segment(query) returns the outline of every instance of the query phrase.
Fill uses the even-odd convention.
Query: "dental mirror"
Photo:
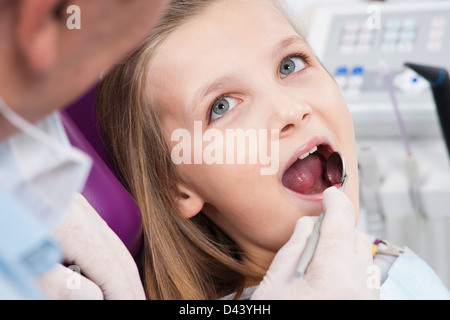
[[[346,182],[347,178],[345,163],[342,155],[338,152],[333,152],[329,157],[327,161],[326,170],[326,174],[327,178],[332,185],[339,185],[339,189],[343,188]],[[300,260],[294,273],[295,277],[300,277],[304,274],[307,267],[313,256],[319,240],[320,232],[320,227],[324,218],[324,213],[322,213],[319,218],[319,219],[314,228],[312,233],[309,237],[303,254]]]
[[[327,178],[332,185],[339,185],[339,190],[343,188],[346,182],[347,178],[345,162],[342,155],[338,152],[333,152],[329,157],[327,161],[326,170],[326,174]],[[307,267],[313,256],[319,240],[320,232],[320,227],[324,218],[324,213],[322,213],[319,218],[319,219],[314,228],[312,233],[309,237],[303,254],[300,260],[294,273],[295,277],[300,277],[304,274]]]
[[[346,176],[346,169],[344,160],[342,156],[339,152],[333,152],[329,157],[327,161],[326,171],[327,177],[331,184],[333,185],[342,184],[345,182]]]

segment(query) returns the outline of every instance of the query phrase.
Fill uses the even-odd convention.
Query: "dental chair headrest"
[[[68,136],[73,146],[78,148],[90,155],[93,160],[93,166],[84,189],[82,193],[87,200],[124,243],[134,257],[139,254],[142,246],[142,222],[139,210],[133,199],[120,181],[112,165],[102,142],[100,130],[98,126],[95,108],[95,87],[82,98],[61,112],[61,117]]]

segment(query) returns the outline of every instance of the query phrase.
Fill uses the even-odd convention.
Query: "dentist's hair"
[[[165,107],[156,105],[146,94],[146,74],[151,71],[151,63],[154,52],[161,46],[168,37],[185,23],[201,14],[210,6],[222,0],[175,0],[170,3],[163,17],[145,41],[129,56],[106,75],[100,85],[97,103],[97,110],[100,123],[103,130],[106,145],[112,159],[126,186],[138,205],[142,214],[144,237],[144,245],[142,257],[144,283],[149,299],[216,299],[232,293],[240,294],[248,281],[260,281],[264,275],[249,271],[240,260],[240,249],[234,242],[204,215],[200,213],[190,220],[186,218],[180,213],[175,197],[181,197],[176,187],[181,180],[171,159],[169,146],[160,118]]]

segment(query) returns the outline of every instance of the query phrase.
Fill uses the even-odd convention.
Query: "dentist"
[[[125,248],[115,235],[97,215],[81,196],[70,206],[77,191],[81,190],[90,168],[90,158],[70,147],[59,120],[54,111],[69,104],[91,87],[99,78],[100,74],[114,64],[148,34],[169,0],[94,0],[65,1],[61,0],[0,0],[0,246],[0,299],[82,298],[131,299],[145,298],[136,267]],[[59,264],[64,259],[80,266],[85,277]],[[101,270],[97,267],[99,260],[103,261]],[[77,285],[81,290],[69,290]]]

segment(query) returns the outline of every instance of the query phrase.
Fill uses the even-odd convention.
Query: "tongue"
[[[321,155],[315,153],[302,160],[297,160],[284,174],[282,180],[283,185],[293,191],[303,194],[312,194],[320,192],[324,181],[323,177],[325,160]]]

